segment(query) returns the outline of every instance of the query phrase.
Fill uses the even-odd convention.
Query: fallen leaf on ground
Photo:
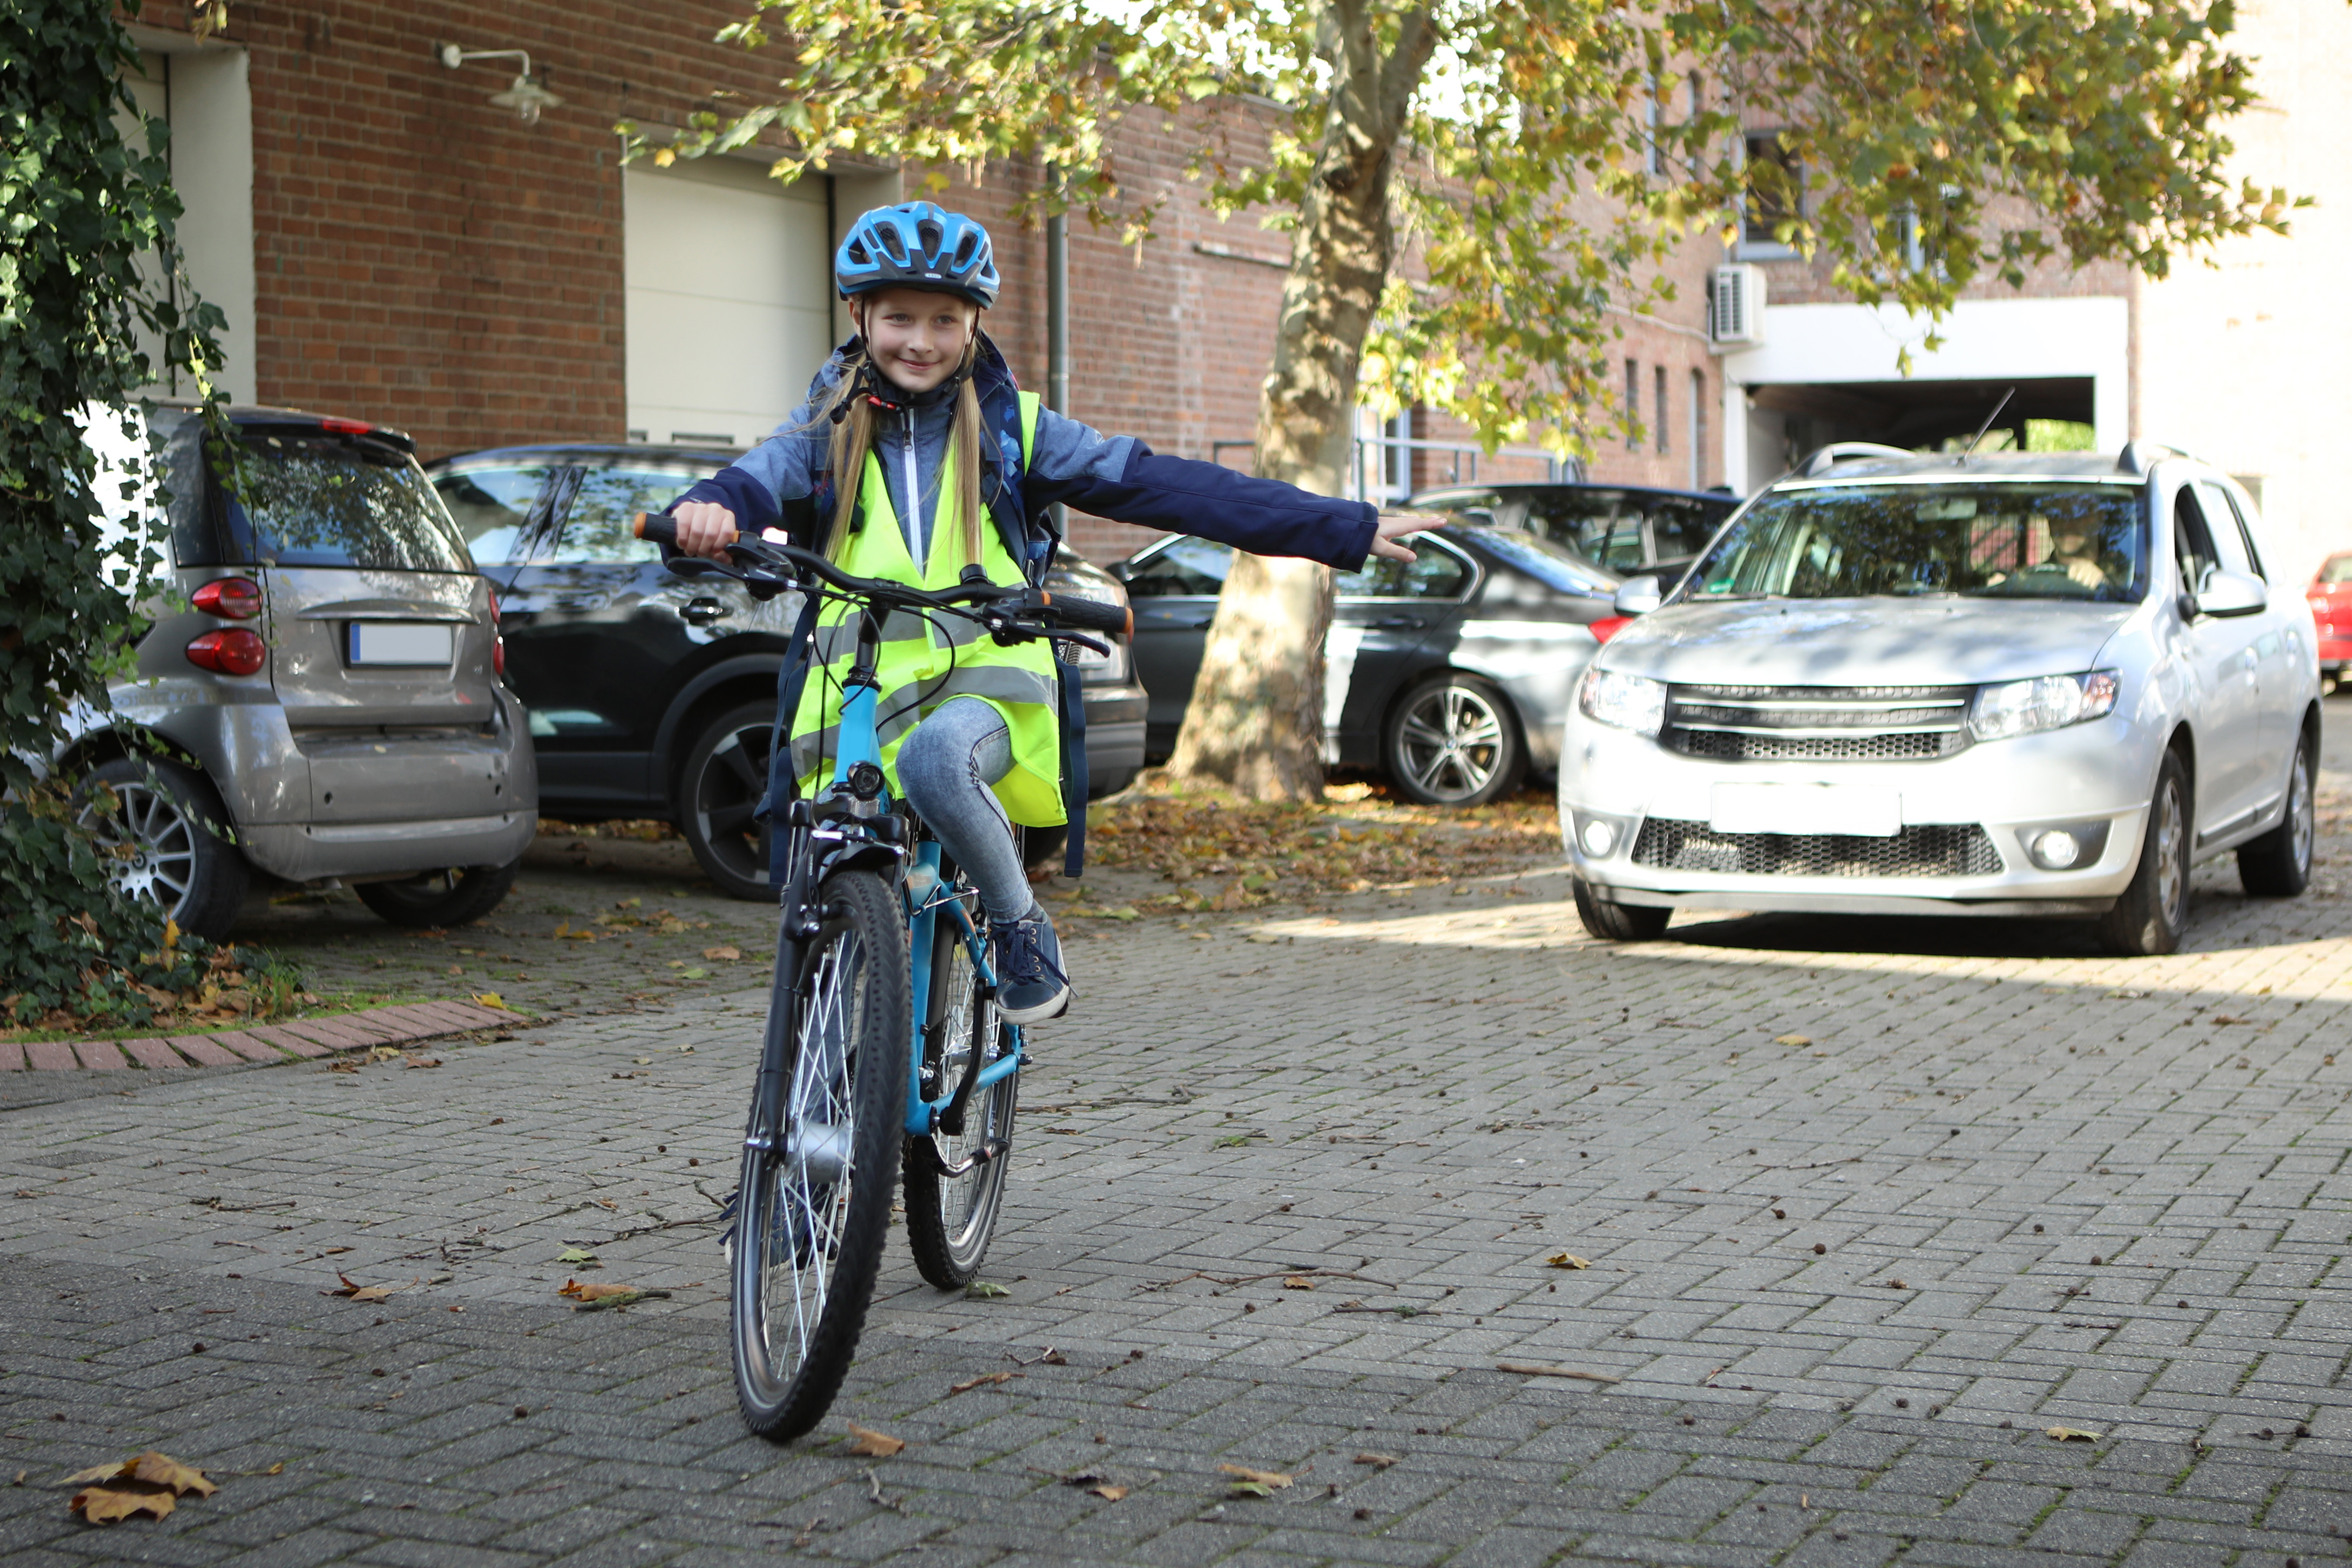
[[[1293,1274],[1286,1277],[1283,1281],[1284,1289],[1310,1290],[1315,1289],[1314,1281],[1304,1276]]]
[[[1023,1376],[1020,1372],[1000,1371],[982,1374],[951,1385],[949,1391],[950,1395],[962,1394],[982,1386],[1000,1384]]]
[[[159,1521],[170,1515],[176,1504],[175,1495],[167,1489],[158,1488],[102,1487],[92,1486],[77,1492],[68,1504],[89,1524],[110,1524],[142,1512]]]
[[[847,1449],[848,1454],[858,1457],[884,1458],[895,1456],[906,1447],[906,1441],[851,1422],[846,1424],[852,1439]]]
[[[1375,1452],[1359,1452],[1353,1462],[1360,1465],[1370,1465],[1380,1471],[1401,1462],[1400,1457]]]
[[[740,961],[743,956],[740,949],[730,943],[705,949],[702,953],[703,958],[709,961],[729,962]]]
[[[1785,1047],[1797,1047],[1810,1046],[1812,1042],[1809,1037],[1792,1034],[1777,1037],[1773,1043]]]
[[[1218,1466],[1221,1472],[1238,1478],[1236,1485],[1272,1489],[1286,1489],[1293,1484],[1294,1477],[1287,1473],[1259,1470],[1245,1467],[1227,1463]],[[1256,1495],[1266,1495],[1262,1491]]]
[[[967,1299],[994,1299],[1009,1297],[1011,1293],[1006,1287],[988,1281],[973,1281],[967,1286],[965,1292]]]
[[[487,992],[472,995],[470,999],[478,1005],[499,1011],[515,1011],[504,1002],[500,994],[494,992]]]
[[[1609,1384],[1620,1384],[1623,1379],[1615,1375],[1538,1363],[1505,1362],[1497,1363],[1497,1370],[1505,1373],[1524,1375],[1560,1377]]]
[[[80,1486],[89,1483],[113,1479],[121,1476],[127,1468],[126,1461],[108,1461],[61,1478],[54,1485],[60,1487]]]
[[[2050,1438],[2062,1442],[2070,1440],[2098,1441],[2102,1435],[2092,1431],[2062,1426],[2054,1426],[2046,1429],[2046,1434]]]
[[[568,1278],[564,1284],[559,1288],[558,1296],[582,1300],[594,1300],[620,1295],[635,1296],[640,1293],[638,1288],[616,1283],[596,1282],[584,1283]]]
[[[698,966],[687,968],[681,971],[681,976],[690,981],[709,977],[709,970]]]
[[[1563,1251],[1550,1256],[1546,1260],[1548,1266],[1558,1268],[1571,1270],[1588,1269],[1591,1266],[1589,1261],[1570,1252]]]
[[[393,1288],[379,1286],[361,1286],[345,1276],[338,1274],[341,1288],[321,1292],[331,1296],[345,1298],[362,1303],[380,1302],[386,1300],[394,1292]]]
[[[1113,1502],[1119,1500],[1129,1494],[1130,1489],[1126,1486],[1109,1483],[1104,1483],[1087,1488],[1093,1494]]]
[[[436,1068],[443,1064],[441,1059],[436,1058],[419,1058],[412,1055],[405,1058],[405,1067],[410,1069]]]
[[[321,1249],[321,1256],[334,1255],[350,1252],[354,1249],[347,1246],[332,1246]]]
[[[587,1249],[576,1247],[568,1247],[558,1255],[556,1261],[570,1263],[584,1263],[594,1262],[598,1259],[595,1253]]]
[[[1081,1489],[1110,1501],[1119,1500],[1131,1492],[1131,1487],[1115,1480],[1103,1472],[1093,1470],[1082,1470],[1060,1476],[1063,1484]]]
[[[1237,1480],[1231,1483],[1231,1489],[1234,1494],[1265,1498],[1272,1496],[1272,1489],[1264,1483],[1249,1480]]]
[[[219,1489],[202,1471],[159,1451],[150,1450],[136,1457],[124,1467],[123,1474],[127,1479],[169,1488],[176,1496],[193,1492],[201,1497],[209,1497]]]

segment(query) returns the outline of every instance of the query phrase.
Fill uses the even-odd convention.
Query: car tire
[[[520,860],[502,867],[452,868],[425,871],[408,878],[356,884],[353,889],[360,900],[387,923],[406,929],[443,929],[466,925],[482,918],[497,908],[515,882],[520,868]]]
[[[1664,934],[1673,913],[1670,908],[1623,904],[1605,900],[1591,885],[1580,878],[1573,880],[1572,890],[1579,916],[1588,933],[1601,940],[1614,942],[1653,941]]]
[[[771,880],[768,826],[752,817],[766,794],[776,710],[772,699],[740,704],[711,718],[688,752],[676,792],[674,814],[689,848],[708,876],[730,898],[773,903],[777,896]]]
[[[216,790],[198,773],[171,763],[149,758],[121,758],[94,769],[82,787],[83,803],[78,817],[103,850],[128,845],[129,858],[110,858],[110,879],[121,894],[153,902],[184,931],[214,941],[226,938],[242,905],[250,881],[250,866],[226,837],[231,821]],[[100,784],[112,792],[121,815],[106,814],[90,796]]]
[[[1381,757],[1385,770],[1402,793],[1418,804],[1454,806],[1483,806],[1517,790],[1525,773],[1525,752],[1512,704],[1496,685],[1479,677],[1450,669],[1415,682],[1396,703],[1385,727]]]
[[[2236,850],[2242,887],[2249,895],[2268,898],[2297,897],[2308,885],[2315,840],[2315,811],[2313,749],[2308,735],[2300,738],[2291,761],[2285,813],[2279,826]]]
[[[2177,754],[2168,751],[2160,765],[2144,832],[2138,864],[2131,883],[2097,925],[2101,943],[2111,952],[2134,956],[2164,955],[2177,951],[2185,929],[2189,898],[2190,850],[2193,797],[2186,771]]]

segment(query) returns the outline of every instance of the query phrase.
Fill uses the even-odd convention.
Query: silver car
[[[1559,804],[1585,925],[1611,941],[1655,937],[1676,908],[2090,917],[2113,952],[2170,952],[2182,938],[2192,862],[2233,849],[2249,893],[2297,895],[2311,868],[2320,716],[2315,623],[2298,584],[2281,577],[2246,490],[2208,464],[2169,448],[2135,442],[2118,458],[2082,455],[1919,456],[1880,447],[1831,447],[1749,501],[1663,599],[1655,578],[1626,583],[1618,607],[1641,618],[1607,644],[1585,675],[1565,727]]]
[[[136,649],[136,670],[111,687],[112,716],[86,713],[58,762],[109,787],[121,804],[117,820],[88,805],[86,818],[116,844],[118,887],[161,903],[185,929],[216,938],[234,921],[254,868],[299,885],[345,880],[379,916],[402,926],[446,926],[480,918],[503,898],[536,828],[537,783],[524,712],[503,683],[495,602],[404,435],[364,423],[271,408],[238,408],[229,412],[237,437],[232,453],[206,457],[202,421],[179,411],[159,413],[152,427],[170,498],[163,600],[143,606],[154,623]],[[119,483],[100,487],[119,521],[125,509]]]

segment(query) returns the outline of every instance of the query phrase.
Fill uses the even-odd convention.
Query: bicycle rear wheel
[[[929,1137],[907,1139],[905,1152],[905,1205],[908,1240],[919,1269],[927,1281],[942,1289],[961,1289],[978,1277],[1004,1196],[1019,1073],[969,1094],[962,1108]],[[1002,1023],[952,921],[941,914],[935,943],[920,1082],[926,1099],[935,1099],[962,1082],[977,1052],[982,1068],[1013,1049],[1009,1026]]]
[[[775,998],[785,1037],[785,1093],[773,1148],[745,1147],[730,1273],[731,1343],[739,1401],[745,1422],[756,1435],[782,1441],[810,1431],[828,1408],[851,1364],[887,1234],[891,1155],[902,1129],[911,1024],[906,929],[894,894],[871,872],[834,875],[820,889],[821,930],[812,940],[800,991]]]

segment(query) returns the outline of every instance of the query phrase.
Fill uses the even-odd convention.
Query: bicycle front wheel
[[[1005,1190],[1019,1074],[1014,1073],[984,1089],[974,1089],[930,1136],[907,1139],[905,1156],[905,1208],[909,1244],[919,1269],[925,1280],[942,1289],[961,1289],[976,1278],[997,1222]],[[924,1096],[934,1100],[1013,1048],[1010,1026],[1002,1022],[951,921],[940,915],[921,1069]]]
[[[746,1141],[730,1273],[731,1339],[739,1402],[752,1432],[781,1442],[809,1431],[826,1412],[851,1364],[885,1245],[893,1188],[891,1155],[901,1138],[911,1025],[906,929],[894,894],[871,872],[845,872],[828,879],[820,890],[821,930],[811,941],[802,987],[772,1003],[785,1013],[785,1082],[782,1115],[765,1145]]]

